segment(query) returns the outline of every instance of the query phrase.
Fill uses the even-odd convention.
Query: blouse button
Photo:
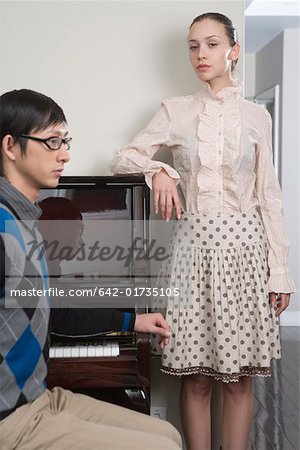
[[[220,137],[222,134],[222,132],[220,130],[218,134],[219,134]]]
[[[220,112],[219,117],[223,117],[223,114],[221,113]]]

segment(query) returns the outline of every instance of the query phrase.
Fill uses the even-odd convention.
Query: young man
[[[155,448],[169,450],[182,448],[178,432],[168,423],[116,406],[58,388],[48,391],[45,385],[48,355],[48,326],[49,318],[48,299],[39,297],[35,306],[28,298],[16,299],[9,297],[10,288],[19,282],[24,290],[32,288],[47,288],[47,268],[44,260],[33,260],[28,257],[28,242],[39,237],[35,224],[41,212],[36,203],[41,187],[55,188],[65,165],[69,160],[68,150],[70,143],[65,116],[62,110],[52,99],[36,92],[24,89],[5,93],[0,98],[0,319],[0,449],[5,450],[13,449],[22,450],[62,450],[66,449],[113,450],[151,450]],[[167,345],[169,333],[168,325],[160,314],[153,313],[127,317],[126,322],[137,331],[156,333],[162,336],[162,345]],[[122,312],[110,316],[110,328],[119,327],[122,322]]]

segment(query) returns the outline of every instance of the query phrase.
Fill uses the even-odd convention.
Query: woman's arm
[[[278,293],[291,293],[296,292],[294,284],[289,274],[288,261],[289,242],[284,228],[282,200],[282,193],[274,168],[272,160],[272,123],[270,114],[266,110],[262,110],[264,114],[259,141],[257,146],[256,165],[256,191],[260,206],[263,221],[269,245],[268,265],[270,270],[270,276],[268,284],[269,292]]]
[[[164,145],[170,145],[170,135],[171,119],[169,111],[165,103],[163,103],[161,108],[154,117],[146,128],[141,131],[132,141],[116,154],[111,163],[111,169],[114,174],[141,173],[145,175],[146,182],[152,190],[152,177],[158,172],[164,169],[171,178],[173,178],[176,184],[180,181],[180,177],[177,171],[169,165],[159,161],[153,161],[152,159],[157,150]]]
[[[170,138],[171,115],[164,101],[161,108],[151,121],[147,127],[143,130],[126,146],[114,157],[111,166],[112,173],[143,173],[147,184],[153,190],[154,196],[154,209],[157,214],[159,207],[163,218],[168,221],[170,219],[173,207],[175,208],[177,218],[180,218],[182,206],[181,206],[176,187],[180,179],[179,173],[169,165],[159,161],[152,160],[153,156],[159,148],[165,145],[172,145]]]

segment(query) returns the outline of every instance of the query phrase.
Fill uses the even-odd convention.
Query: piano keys
[[[65,345],[61,343],[57,343],[50,347],[50,358],[69,358],[102,357],[118,357],[120,353],[119,344],[118,342],[109,341],[99,342],[96,341],[92,342],[83,342],[77,341],[71,344]]]

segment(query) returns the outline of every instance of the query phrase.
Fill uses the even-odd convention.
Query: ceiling
[[[275,37],[287,28],[300,28],[300,4],[298,0],[294,1],[268,0],[245,0],[245,49],[247,53],[256,53]]]

